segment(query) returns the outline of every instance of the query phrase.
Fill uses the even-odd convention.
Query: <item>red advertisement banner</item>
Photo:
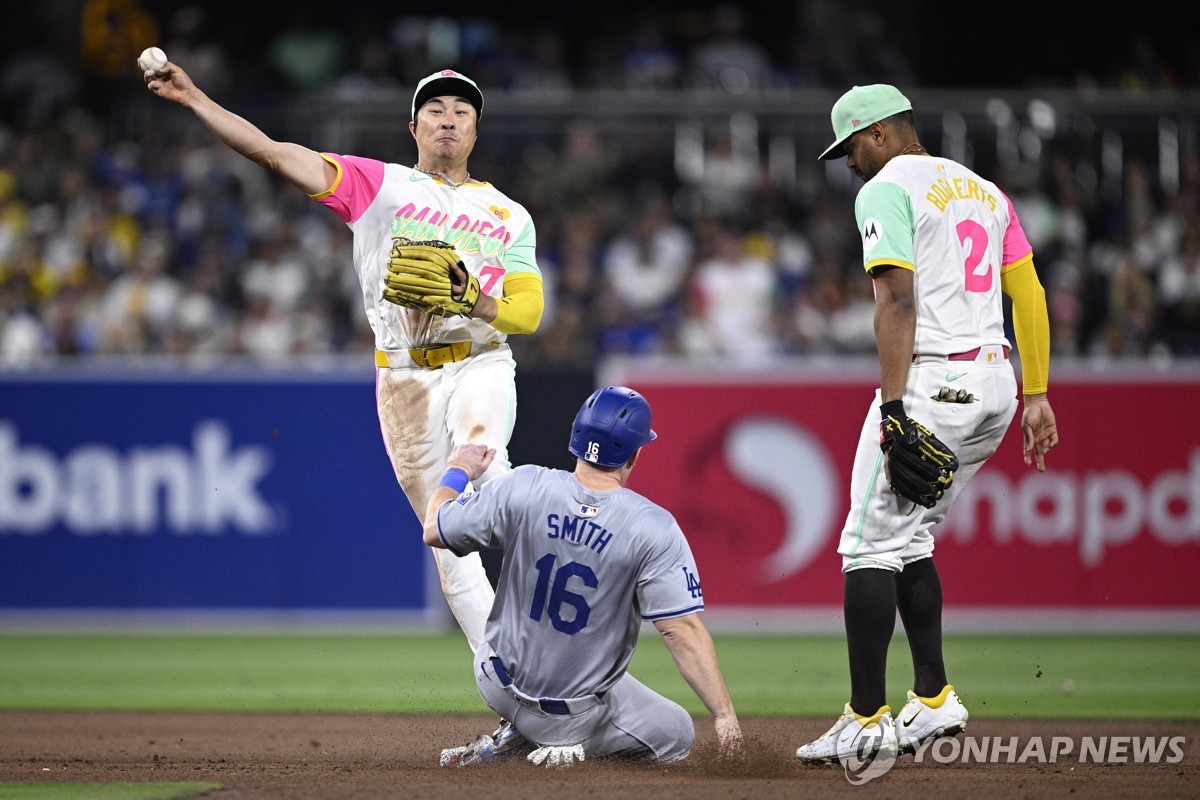
[[[935,534],[935,554],[948,604],[960,608],[1027,607],[1031,609],[1130,610],[1200,610],[1200,383],[1168,376],[1157,379],[1058,379],[1051,394],[1062,437],[1043,475],[1023,463],[1018,413],[998,452],[969,484]],[[643,392],[652,405],[658,440],[645,448],[630,486],[673,511],[696,553],[708,608],[839,606],[842,583],[837,543],[849,504],[848,482],[857,436],[865,414],[874,412],[874,376],[788,379],[778,374],[749,381],[638,372],[625,372],[623,382]]]

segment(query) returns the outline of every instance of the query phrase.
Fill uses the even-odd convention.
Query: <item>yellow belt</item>
[[[464,341],[433,345],[421,348],[394,351],[375,350],[375,365],[380,368],[405,368],[415,366],[431,369],[438,369],[449,363],[462,361],[469,357],[473,352],[477,352],[476,347],[472,342]],[[481,349],[499,346],[497,342],[493,342],[477,346]]]

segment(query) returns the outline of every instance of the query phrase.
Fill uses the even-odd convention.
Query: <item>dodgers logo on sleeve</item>
[[[681,566],[686,579],[686,587],[690,594],[694,598],[702,598],[702,592],[701,585],[695,573],[690,572],[686,566]]]

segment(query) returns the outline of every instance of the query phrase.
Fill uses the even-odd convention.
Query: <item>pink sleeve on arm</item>
[[[322,156],[337,168],[337,176],[329,189],[311,198],[330,208],[345,222],[352,223],[358,220],[378,195],[384,176],[385,164],[380,161],[354,156],[346,156],[323,152]]]
[[[1001,265],[1002,269],[1025,259],[1031,255],[1032,248],[1024,232],[1014,207],[1010,199],[1004,194],[1010,216],[1010,220],[1003,239]]]

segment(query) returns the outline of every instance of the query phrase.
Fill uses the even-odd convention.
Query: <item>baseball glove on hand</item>
[[[928,429],[905,414],[901,401],[892,401],[881,406],[882,413],[880,446],[888,459],[888,481],[894,493],[926,508],[932,508],[952,483],[955,471],[960,467],[956,455]]]
[[[444,317],[469,315],[479,298],[480,290],[478,279],[467,271],[452,245],[442,241],[413,241],[403,237],[395,237],[393,241],[384,278],[383,299],[396,304]]]

